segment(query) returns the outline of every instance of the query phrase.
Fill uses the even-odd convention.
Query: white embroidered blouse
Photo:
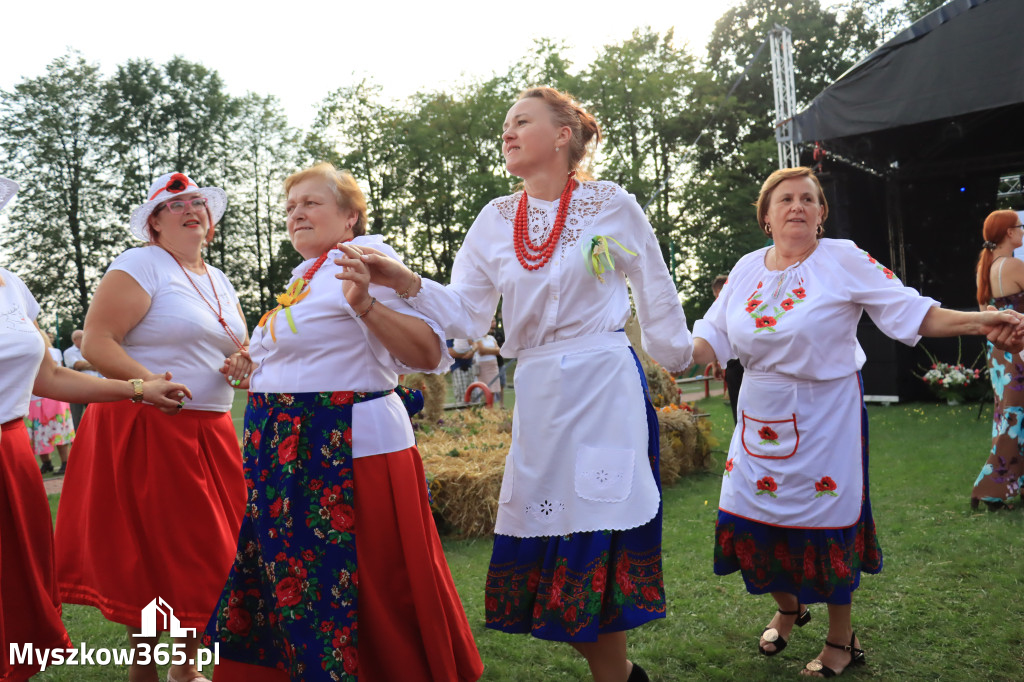
[[[521,193],[492,200],[478,215],[456,257],[448,287],[426,279],[417,296],[408,300],[413,306],[444,326],[449,337],[477,338],[486,335],[499,298],[503,296],[502,313],[507,336],[500,353],[507,358],[517,357],[520,350],[538,347],[548,343],[622,329],[632,312],[626,278],[630,280],[636,310],[641,324],[644,349],[670,371],[681,371],[692,361],[692,343],[675,287],[668,274],[655,233],[634,197],[612,182],[584,181],[574,190],[558,247],[548,265],[530,272],[517,261],[512,242],[513,224]],[[528,197],[529,235],[534,244],[543,241],[553,225],[559,203]],[[595,276],[586,271],[584,249],[597,236],[605,236],[615,265],[615,271],[603,273],[603,284],[594,287]]]

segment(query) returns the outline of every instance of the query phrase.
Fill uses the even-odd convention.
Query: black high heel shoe
[[[820,659],[815,659],[809,662],[804,666],[807,671],[820,673],[824,678],[832,678],[842,674],[848,668],[857,665],[862,665],[866,663],[865,651],[855,646],[856,637],[855,632],[851,636],[850,645],[839,645],[827,640],[825,642],[826,646],[849,652],[851,660],[843,670],[838,673],[823,664]]]
[[[762,633],[761,638],[767,642],[776,645],[773,651],[766,650],[759,642],[758,646],[760,653],[766,656],[773,656],[784,650],[788,644],[787,640],[781,637],[777,629],[768,626]],[[801,614],[799,605],[797,610],[790,611],[776,610],[783,615],[798,615],[794,623],[798,627],[802,627],[811,620],[811,613],[806,607]]]
[[[632,670],[629,677],[626,682],[650,682],[650,680],[644,669],[638,664],[634,662]]]

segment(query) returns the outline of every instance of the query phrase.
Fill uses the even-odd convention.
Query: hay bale
[[[673,486],[680,477],[698,471],[706,471],[710,468],[712,441],[710,434],[710,423],[705,419],[697,418],[690,407],[669,406],[658,410],[660,461],[661,478],[663,486]]]
[[[418,445],[430,485],[433,511],[441,518],[443,528],[447,527],[460,536],[478,536],[493,532],[504,465],[510,442],[509,435],[499,432],[507,416],[500,411],[482,408],[471,408],[446,414],[443,421],[435,426],[423,424],[419,427]]]
[[[422,392],[424,397],[424,409],[413,418],[432,424],[443,418],[444,406],[447,389],[446,375],[419,373],[413,373],[404,376],[401,381],[402,385]]]

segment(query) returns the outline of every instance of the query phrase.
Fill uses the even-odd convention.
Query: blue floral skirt
[[[529,633],[540,639],[571,642],[596,641],[598,635],[631,629],[652,620],[665,617],[666,609],[661,556],[662,508],[660,504],[656,516],[644,525],[630,530],[581,532],[564,536],[521,538],[496,534],[485,589],[486,627],[509,633]],[[658,423],[642,368],[634,353],[645,396],[650,463],[660,492]]]
[[[718,576],[740,571],[748,591],[752,594],[784,592],[796,595],[802,604],[823,602],[838,605],[851,603],[853,591],[858,587],[861,572],[880,573],[883,561],[882,552],[877,540],[869,496],[868,467],[868,424],[866,407],[861,404],[862,460],[864,487],[861,515],[857,523],[847,528],[822,530],[782,528],[739,517],[719,510],[715,534],[714,571]]]

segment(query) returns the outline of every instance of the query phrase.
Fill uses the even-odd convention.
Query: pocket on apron
[[[797,450],[800,438],[796,415],[792,414],[790,418],[774,419],[761,419],[753,417],[743,411],[742,416],[743,423],[741,436],[744,449],[747,453],[754,457],[766,459],[786,459],[793,456]]]
[[[628,498],[632,487],[635,453],[633,449],[595,447],[582,444],[577,451],[574,477],[576,494],[583,499],[601,502],[620,502]]]

